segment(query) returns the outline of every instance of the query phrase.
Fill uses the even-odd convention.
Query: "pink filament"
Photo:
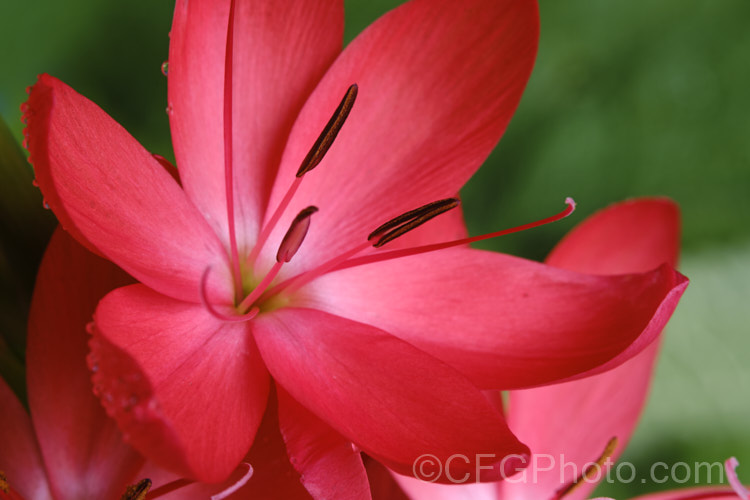
[[[232,96],[233,78],[232,74],[233,52],[234,18],[235,2],[231,0],[230,5],[226,46],[224,84],[224,107],[223,111],[224,129],[225,190],[226,194],[228,226],[233,277],[234,281],[236,302],[241,299],[242,287],[242,282],[235,227],[233,188],[233,149],[232,145],[233,135],[233,124],[232,111],[233,101]]]
[[[296,177],[282,200],[275,210],[272,216],[263,227],[260,233],[256,244],[249,255],[247,261],[253,263],[254,263],[272,231],[293,197],[300,185],[304,176],[300,177]]]
[[[534,222],[487,234],[446,242],[426,245],[405,249],[379,253],[365,256],[347,261],[335,269],[337,270],[387,260],[430,252],[468,244],[489,239],[519,232],[543,225],[560,220],[572,214],[575,209],[575,201],[569,197],[564,201],[567,205],[566,209],[555,215]]]
[[[238,307],[238,310],[243,311],[250,306],[261,296],[263,292],[278,274],[284,262],[276,262],[272,268],[254,290],[242,301]],[[250,314],[254,309],[257,315],[258,308],[257,307],[250,310]]]
[[[566,208],[558,214],[530,223],[511,228],[483,235],[451,241],[392,251],[374,253],[356,258],[348,259],[373,245],[368,242],[336,257],[315,268],[281,283],[269,291],[268,295],[274,294],[286,289],[293,291],[316,278],[330,271],[339,270],[367,264],[440,250],[506,235],[526,230],[560,220],[572,214],[575,209],[575,201],[569,197],[565,199]]]

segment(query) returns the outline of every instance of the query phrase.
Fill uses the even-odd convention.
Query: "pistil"
[[[200,298],[202,304],[210,314],[221,321],[230,322],[240,322],[249,320],[253,318],[258,314],[259,310],[257,307],[250,309],[247,313],[236,315],[229,315],[221,313],[212,305],[207,296],[207,281],[212,267],[207,267],[202,275],[200,285]]]

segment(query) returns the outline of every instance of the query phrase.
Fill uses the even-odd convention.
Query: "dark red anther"
[[[342,100],[302,163],[297,172],[295,177],[300,177],[316,167],[321,161],[332,145],[353,107],[358,91],[358,86],[354,83],[347,90]]]
[[[279,247],[276,258],[277,262],[289,262],[299,249],[308,231],[312,214],[318,211],[318,207],[310,206],[301,211],[292,222]]]
[[[368,237],[368,241],[376,240],[373,246],[378,248],[416,228],[435,217],[460,205],[460,200],[456,198],[449,198],[430,203],[416,209],[407,212],[386,222],[373,231]]]

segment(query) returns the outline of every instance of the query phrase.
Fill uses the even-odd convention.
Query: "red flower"
[[[271,373],[279,392],[279,420],[290,456],[310,491],[332,487],[331,461],[364,496],[367,485],[358,449],[406,473],[418,455],[490,454],[498,458],[527,452],[479,389],[527,387],[581,374],[603,363],[618,363],[636,353],[667,320],[687,282],[668,266],[627,276],[590,276],[462,246],[406,256],[371,248],[406,226],[370,233],[376,226],[417,206],[454,196],[494,147],[516,107],[533,63],[539,27],[535,1],[412,1],[384,16],[340,53],[343,15],[341,2],[302,2],[183,0],[176,3],[169,59],[169,112],[181,186],[154,158],[99,108],[56,79],[43,74],[25,106],[29,150],[44,197],[68,231],[87,246],[109,258],[142,282],[110,293],[96,309],[92,367],[104,404],[136,448],[165,468],[208,482],[223,480],[249,450],[264,412]],[[441,217],[388,246],[404,248],[465,235],[460,213]],[[455,204],[450,200],[412,214],[405,224],[424,220]],[[298,254],[286,264],[304,238],[313,208],[320,209]],[[496,479],[503,473],[496,467],[481,478]],[[319,168],[314,167],[340,130]],[[345,93],[329,127],[325,125]],[[464,471],[477,471],[472,461]]]

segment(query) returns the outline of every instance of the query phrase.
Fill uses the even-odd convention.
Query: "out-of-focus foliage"
[[[2,286],[0,290],[0,375],[7,379],[17,393],[22,394],[24,385],[23,364],[25,348],[26,320],[37,267],[43,250],[55,224],[54,217],[44,209],[41,194],[32,185],[32,173],[25,156],[0,116],[0,282]]]
[[[20,142],[21,127],[19,105],[26,97],[24,89],[35,82],[37,74],[45,72],[60,78],[103,108],[129,130],[148,148],[169,157],[171,150],[166,112],[166,80],[160,71],[161,64],[168,56],[168,36],[174,3],[169,1],[147,2],[104,2],[92,0],[67,0],[63,2],[40,0],[31,5],[21,0],[3,0],[0,12],[0,112],[10,124]]]
[[[541,218],[562,209],[565,196],[575,197],[579,211],[563,222],[485,243],[486,247],[540,259],[573,224],[611,202],[638,195],[668,195],[679,202],[683,210],[685,256],[682,269],[693,281],[670,326],[651,404],[626,458],[644,470],[656,461],[715,461],[732,454],[750,464],[749,390],[747,298],[750,294],[750,196],[750,63],[750,3],[746,0],[661,0],[657,2],[619,2],[595,0],[540,0],[541,36],[537,65],[519,110],[496,151],[463,192],[470,232],[478,234]],[[25,99],[24,88],[34,82],[36,73],[47,72],[59,77],[107,110],[150,150],[171,157],[166,107],[166,81],[159,68],[167,56],[172,2],[103,2],[95,0],[37,0],[32,8],[22,0],[5,0],[0,10],[0,110],[19,142],[21,135],[19,104]],[[401,2],[394,0],[347,0],[347,42],[379,15]],[[641,482],[607,489],[618,497],[668,486]],[[29,290],[28,266],[38,257],[39,245],[29,255],[19,297]],[[14,270],[4,245],[0,271]],[[10,169],[23,169],[16,149]],[[2,310],[22,311],[6,298]],[[29,205],[43,214],[40,197]],[[30,176],[18,185],[30,189]],[[2,186],[11,182],[4,171]],[[12,321],[23,322],[25,313]]]
[[[668,195],[680,203],[684,214],[684,248],[746,239],[750,233],[750,140],[750,93],[746,92],[750,81],[750,29],[750,3],[740,0],[723,0],[715,2],[664,0],[657,2],[598,2],[578,0],[561,2],[541,1],[542,32],[538,62],[518,114],[492,159],[493,169],[483,170],[466,192],[476,210],[473,228],[480,232],[495,226],[498,220],[521,220],[550,210],[550,203],[561,203],[565,196],[574,196],[579,203],[580,218],[614,199],[643,195]],[[562,225],[513,239],[511,250],[542,257],[549,237],[563,234]]]

